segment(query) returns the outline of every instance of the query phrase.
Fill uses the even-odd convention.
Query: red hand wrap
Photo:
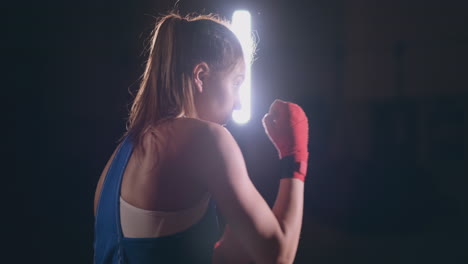
[[[308,146],[308,119],[301,107],[296,104],[279,100],[275,100],[270,107],[269,113],[264,116],[263,123],[265,130],[278,152],[280,159],[289,156],[293,156],[294,161],[297,165],[293,177],[304,181],[307,169],[308,153],[307,144]]]

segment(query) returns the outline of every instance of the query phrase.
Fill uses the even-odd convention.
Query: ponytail
[[[148,58],[138,91],[134,99],[127,124],[127,135],[131,136],[136,146],[140,144],[142,136],[150,128],[162,122],[182,116],[197,117],[194,101],[192,73],[193,68],[197,63],[205,62],[214,70],[223,70],[233,66],[239,59],[243,58],[242,48],[234,33],[228,28],[227,23],[212,15],[189,17],[182,17],[174,12],[163,17],[158,21],[152,34]]]

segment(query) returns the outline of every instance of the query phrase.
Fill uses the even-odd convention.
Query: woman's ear
[[[204,84],[209,73],[209,67],[206,62],[203,62],[196,64],[193,70],[193,76],[196,90],[200,93],[202,93],[203,92]]]

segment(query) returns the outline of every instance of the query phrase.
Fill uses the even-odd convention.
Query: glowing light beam
[[[246,65],[246,73],[244,82],[240,88],[239,93],[241,104],[241,109],[233,111],[232,115],[233,119],[236,123],[243,124],[247,123],[250,119],[251,115],[251,64],[252,44],[251,21],[251,16],[249,11],[242,10],[238,10],[233,13],[231,26],[234,33],[235,33],[241,44],[243,49]]]

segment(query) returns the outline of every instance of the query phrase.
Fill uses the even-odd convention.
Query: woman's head
[[[156,24],[151,41],[148,59],[139,89],[132,106],[128,123],[128,131],[138,142],[141,135],[151,126],[163,121],[183,116],[203,119],[221,124],[226,122],[232,111],[238,104],[237,89],[243,79],[245,64],[242,48],[234,33],[230,30],[225,22],[211,15],[181,17],[177,14],[170,14],[161,18]]]

